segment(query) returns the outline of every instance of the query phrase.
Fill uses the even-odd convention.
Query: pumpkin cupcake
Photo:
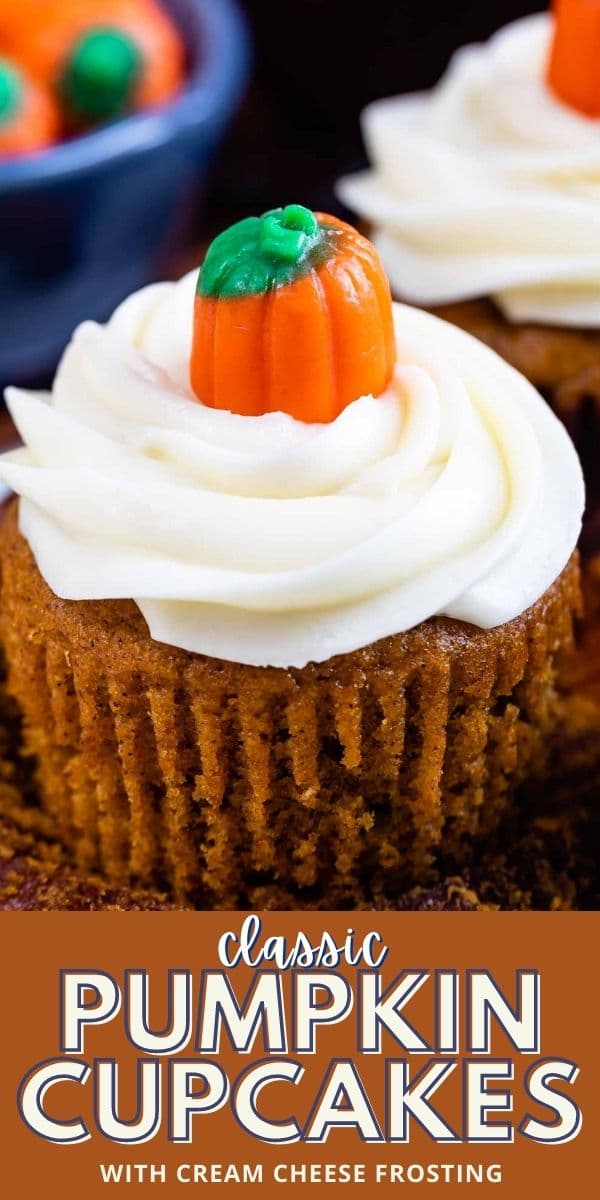
[[[584,502],[580,464],[565,431],[529,383],[483,344],[432,315],[391,302],[388,281],[372,244],[343,222],[293,205],[235,224],[212,243],[199,274],[145,289],[125,302],[105,328],[88,322],[79,328],[61,363],[50,396],[10,390],[7,400],[26,447],[1,459],[0,475],[18,495],[0,531],[2,582],[0,634],[8,669],[7,688],[22,712],[26,752],[35,759],[41,803],[84,870],[100,869],[112,883],[167,887],[177,901],[207,906],[351,905],[398,890],[402,880],[424,882],[435,849],[495,826],[522,774],[540,764],[555,721],[554,684],[557,656],[569,643],[580,596],[575,550]]]
[[[428,307],[484,340],[530,379],[569,428],[583,463],[588,487],[587,543],[600,542],[600,176],[600,5],[594,0],[557,0],[554,14],[538,14],[507,26],[486,44],[464,47],[453,58],[446,74],[432,92],[380,100],[365,110],[363,128],[371,169],[340,182],[339,196],[368,223],[398,297]]]

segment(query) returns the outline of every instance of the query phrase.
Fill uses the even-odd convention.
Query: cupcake
[[[60,127],[60,118],[57,106],[51,92],[32,80],[12,62],[2,56],[2,47],[0,41],[0,158],[18,156],[47,148],[57,139]]]
[[[369,225],[398,298],[430,308],[484,340],[522,372],[544,395],[568,427],[582,459],[588,483],[588,544],[600,538],[600,275],[600,7],[585,0],[559,0],[555,15],[539,14],[507,26],[486,44],[464,47],[453,58],[446,74],[431,92],[377,101],[365,111],[363,128],[371,168],[339,182],[341,199]]]
[[[555,683],[561,652],[569,646],[580,594],[575,550],[584,503],[579,459],[564,429],[529,383],[481,342],[431,314],[391,302],[388,282],[373,246],[342,221],[292,205],[233,225],[212,242],[200,272],[138,292],[119,308],[107,326],[82,324],[65,353],[50,394],[8,390],[7,401],[25,447],[0,459],[0,476],[16,493],[0,530],[0,639],[7,665],[6,689],[22,714],[24,752],[34,760],[40,804],[83,870],[100,870],[113,886],[165,887],[177,902],[206,906],[353,906],[426,881],[433,854],[496,827],[525,773],[541,769],[557,717]]]

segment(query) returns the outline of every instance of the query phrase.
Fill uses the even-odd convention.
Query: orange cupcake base
[[[18,528],[16,503],[12,503],[0,531],[0,639],[8,667],[6,689],[22,713],[23,752],[33,758],[40,804],[82,871],[99,871],[112,884],[164,888],[177,902],[203,907],[352,907],[381,902],[411,882],[425,884],[435,851],[456,854],[463,838],[495,829],[524,774],[543,772],[548,741],[559,717],[555,688],[558,657],[572,644],[573,622],[581,602],[576,555],[549,591],[525,615],[490,632],[440,617],[356,652],[298,670],[252,668],[177,650],[152,640],[137,606],[129,601],[62,602],[48,589]]]

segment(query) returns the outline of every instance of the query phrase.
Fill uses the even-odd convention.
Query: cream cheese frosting
[[[10,389],[6,398],[25,447],[0,458],[0,476],[20,497],[20,526],[51,589],[66,599],[134,598],[156,640],[196,652],[257,666],[303,667],[413,627],[434,614],[447,614],[487,629],[518,616],[545,592],[568,561],[579,535],[584,489],[578,459],[565,431],[540,396],[523,377],[471,336],[417,309],[394,305],[398,362],[388,390],[381,397],[359,396],[330,425],[306,424],[278,411],[251,418],[205,407],[193,399],[188,379],[195,273],[174,284],[151,285],[125,302],[106,326],[83,323],[66,350],[50,395]]]
[[[375,240],[395,290],[409,301],[426,305],[492,295],[508,319],[533,321],[566,326],[600,327],[600,120],[580,115],[555,97],[545,82],[554,18],[544,13],[509,24],[486,44],[467,46],[455,54],[444,77],[432,91],[375,102],[364,113],[362,128],[372,169],[340,181],[338,191],[345,204],[373,224]]]

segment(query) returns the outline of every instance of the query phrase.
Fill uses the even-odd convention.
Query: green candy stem
[[[21,106],[23,95],[23,87],[21,77],[17,69],[6,60],[0,59],[0,126],[8,123]]]
[[[119,116],[130,107],[134,89],[142,67],[142,56],[136,43],[129,35],[117,29],[97,28],[89,31],[76,43],[63,74],[62,83],[62,93],[69,110],[78,119],[91,123]]]
[[[217,298],[243,297],[262,294],[271,289],[292,283],[326,260],[333,251],[335,240],[339,235],[337,230],[320,225],[314,213],[300,205],[289,205],[284,208],[269,211],[261,217],[250,217],[235,224],[220,234],[209,246],[198,280],[198,293],[203,296]]]

